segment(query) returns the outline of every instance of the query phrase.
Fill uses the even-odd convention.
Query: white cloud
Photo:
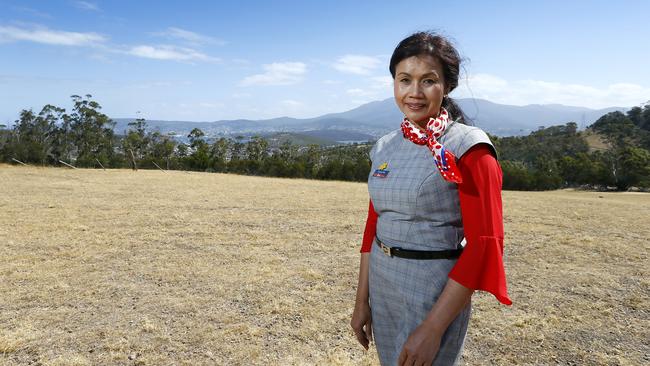
[[[553,82],[532,79],[509,81],[491,74],[476,74],[468,78],[467,83],[462,83],[454,93],[457,97],[472,97],[486,99],[498,103],[517,105],[538,104],[559,104],[597,108],[602,108],[614,106],[630,106],[637,105],[650,99],[650,88],[635,84],[625,83],[612,84],[604,87],[567,83]]]
[[[374,91],[370,91],[358,88],[354,88],[350,89],[347,89],[346,92],[349,95],[353,97],[359,97],[370,98],[375,97],[377,93]]]
[[[393,80],[391,76],[376,76],[367,78],[367,83],[362,87],[356,87],[348,89],[345,91],[348,96],[359,99],[360,98],[367,101],[372,100],[384,99],[391,95]]]
[[[346,55],[339,58],[333,66],[336,69],[342,72],[355,74],[362,75],[368,75],[381,64],[381,60],[375,57],[359,55]]]
[[[182,111],[194,112],[197,110],[207,111],[211,111],[221,109],[225,107],[225,104],[220,102],[206,101],[193,101],[191,102],[182,102],[177,104],[177,108],[184,110]]]
[[[142,89],[157,89],[159,90],[165,88],[170,88],[174,86],[175,86],[175,84],[169,81],[145,81],[127,85],[125,86],[129,88]]]
[[[14,10],[26,13],[33,16],[43,18],[50,19],[54,18],[50,14],[43,12],[37,10],[32,8],[26,7],[13,7]]]
[[[202,102],[198,103],[198,106],[202,108],[213,109],[219,109],[224,107],[226,106],[222,103],[218,102]]]
[[[76,46],[90,46],[99,44],[107,40],[104,36],[92,32],[88,33],[70,32],[57,30],[53,30],[40,26],[36,26],[31,28],[10,26],[0,26],[0,42],[26,41],[53,45]]]
[[[75,1],[74,4],[77,8],[84,10],[93,11],[100,11],[100,9],[97,4],[91,2],[85,1]]]
[[[335,80],[327,79],[323,81],[323,84],[330,85],[335,85],[342,84],[342,81],[338,80]]]
[[[166,30],[155,34],[156,35],[162,36],[173,39],[178,39],[189,43],[193,45],[213,44],[220,45],[224,45],[227,43],[220,39],[179,28],[175,27],[170,27]]]
[[[234,93],[230,96],[233,98],[238,99],[248,98],[252,97],[252,95],[248,93]]]
[[[119,47],[106,44],[107,38],[99,34],[92,32],[88,33],[72,32],[49,29],[40,25],[30,26],[20,25],[22,26],[0,26],[0,43],[5,42],[9,42],[26,41],[52,45],[73,46],[94,46],[101,50],[108,52],[124,54],[145,58],[161,60],[167,60],[191,62],[220,62],[219,58],[212,57],[191,48],[168,45],[140,45],[128,47],[123,46]],[[100,59],[106,62],[110,61],[105,55],[99,54],[92,54],[90,57],[94,59]]]
[[[192,49],[167,45],[156,46],[146,45],[138,45],[130,48],[126,53],[138,57],[162,60],[183,61],[190,62],[194,61],[213,62],[217,62],[220,60]]]
[[[263,111],[260,111],[264,117],[262,118],[273,118],[281,116],[290,116],[300,118],[297,116],[303,116],[308,110],[307,106],[302,102],[292,99],[285,99],[276,102],[270,100],[267,102],[271,103],[265,107]]]
[[[370,87],[374,89],[387,90],[391,90],[393,86],[393,78],[390,76],[378,76],[374,77],[370,77]]]
[[[263,65],[265,72],[261,74],[252,75],[245,78],[240,82],[240,86],[263,85],[288,85],[295,84],[302,81],[303,76],[306,72],[306,64],[299,62],[286,62],[284,63],[275,63]]]
[[[242,66],[247,66],[251,64],[251,61],[250,61],[246,59],[236,58],[229,61],[233,64],[234,64]]]
[[[281,104],[287,107],[294,108],[300,107],[303,105],[302,103],[295,100],[287,99],[289,100],[285,100],[281,101]]]

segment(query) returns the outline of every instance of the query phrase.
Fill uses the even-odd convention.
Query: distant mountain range
[[[305,135],[325,141],[360,141],[373,140],[398,127],[403,117],[392,97],[386,100],[371,102],[345,112],[328,114],[314,118],[300,119],[285,117],[262,120],[223,120],[212,122],[169,121],[147,120],[148,127],[183,138],[194,128],[200,128],[209,137],[226,137],[259,135],[268,136],[283,133]],[[605,114],[614,111],[625,111],[630,108],[614,107],[596,110],[582,107],[565,106],[557,104],[516,106],[499,104],[480,99],[455,99],[462,109],[475,125],[492,134],[500,136],[526,135],[542,126],[548,126],[576,122],[580,128],[586,127]],[[116,118],[116,133],[121,134],[129,128],[127,124],[135,119]]]

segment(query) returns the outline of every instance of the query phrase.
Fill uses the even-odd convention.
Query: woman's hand
[[[367,350],[368,350],[370,342],[372,342],[372,327],[371,310],[368,301],[360,301],[355,304],[355,308],[353,312],[350,324],[359,343]]]
[[[372,339],[372,330],[371,309],[369,303],[369,252],[365,252],[361,254],[358,284],[354,309],[350,323],[351,326],[359,343],[367,350]]]
[[[439,350],[442,334],[436,331],[427,323],[421,323],[410,335],[404,345],[398,359],[398,366],[408,366],[417,365],[415,366],[427,365],[427,366],[432,364]]]
[[[434,305],[432,309],[424,320],[410,335],[404,345],[398,360],[398,366],[406,365],[408,366],[417,365],[431,365],[439,350],[442,336],[448,327],[461,311],[470,301],[474,290],[463,286],[452,279],[449,279],[439,298]]]

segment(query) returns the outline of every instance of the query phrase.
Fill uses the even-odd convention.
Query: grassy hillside
[[[303,134],[284,132],[280,133],[275,133],[263,136],[267,139],[272,146],[279,146],[285,143],[289,143],[294,145],[305,146],[313,144],[318,145],[332,145],[336,144],[336,141]]]
[[[0,165],[0,180],[6,188],[0,199],[0,365],[93,365],[200,365],[378,365],[374,351],[367,353],[356,343],[349,326],[357,277],[360,239],[367,207],[366,184],[267,178],[202,173],[116,170],[73,170]],[[506,241],[505,258],[513,307],[504,307],[487,294],[474,295],[474,311],[464,355],[467,365],[537,365],[541,364],[638,365],[647,362],[650,314],[649,241],[650,194],[551,191],[547,192],[504,192]]]
[[[589,147],[589,152],[598,151],[603,151],[608,150],[612,148],[611,143],[609,143],[604,135],[594,131],[591,129],[587,129],[581,132],[581,136],[585,139]]]

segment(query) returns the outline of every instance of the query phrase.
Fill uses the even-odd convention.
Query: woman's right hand
[[[372,342],[372,324],[371,311],[368,300],[364,301],[358,301],[355,305],[350,324],[359,343],[367,350],[368,350],[370,342]]]
[[[359,343],[367,350],[368,350],[370,342],[372,342],[372,330],[371,309],[369,303],[369,260],[370,252],[361,253],[359,275],[358,284],[355,302],[355,305],[350,324]]]

